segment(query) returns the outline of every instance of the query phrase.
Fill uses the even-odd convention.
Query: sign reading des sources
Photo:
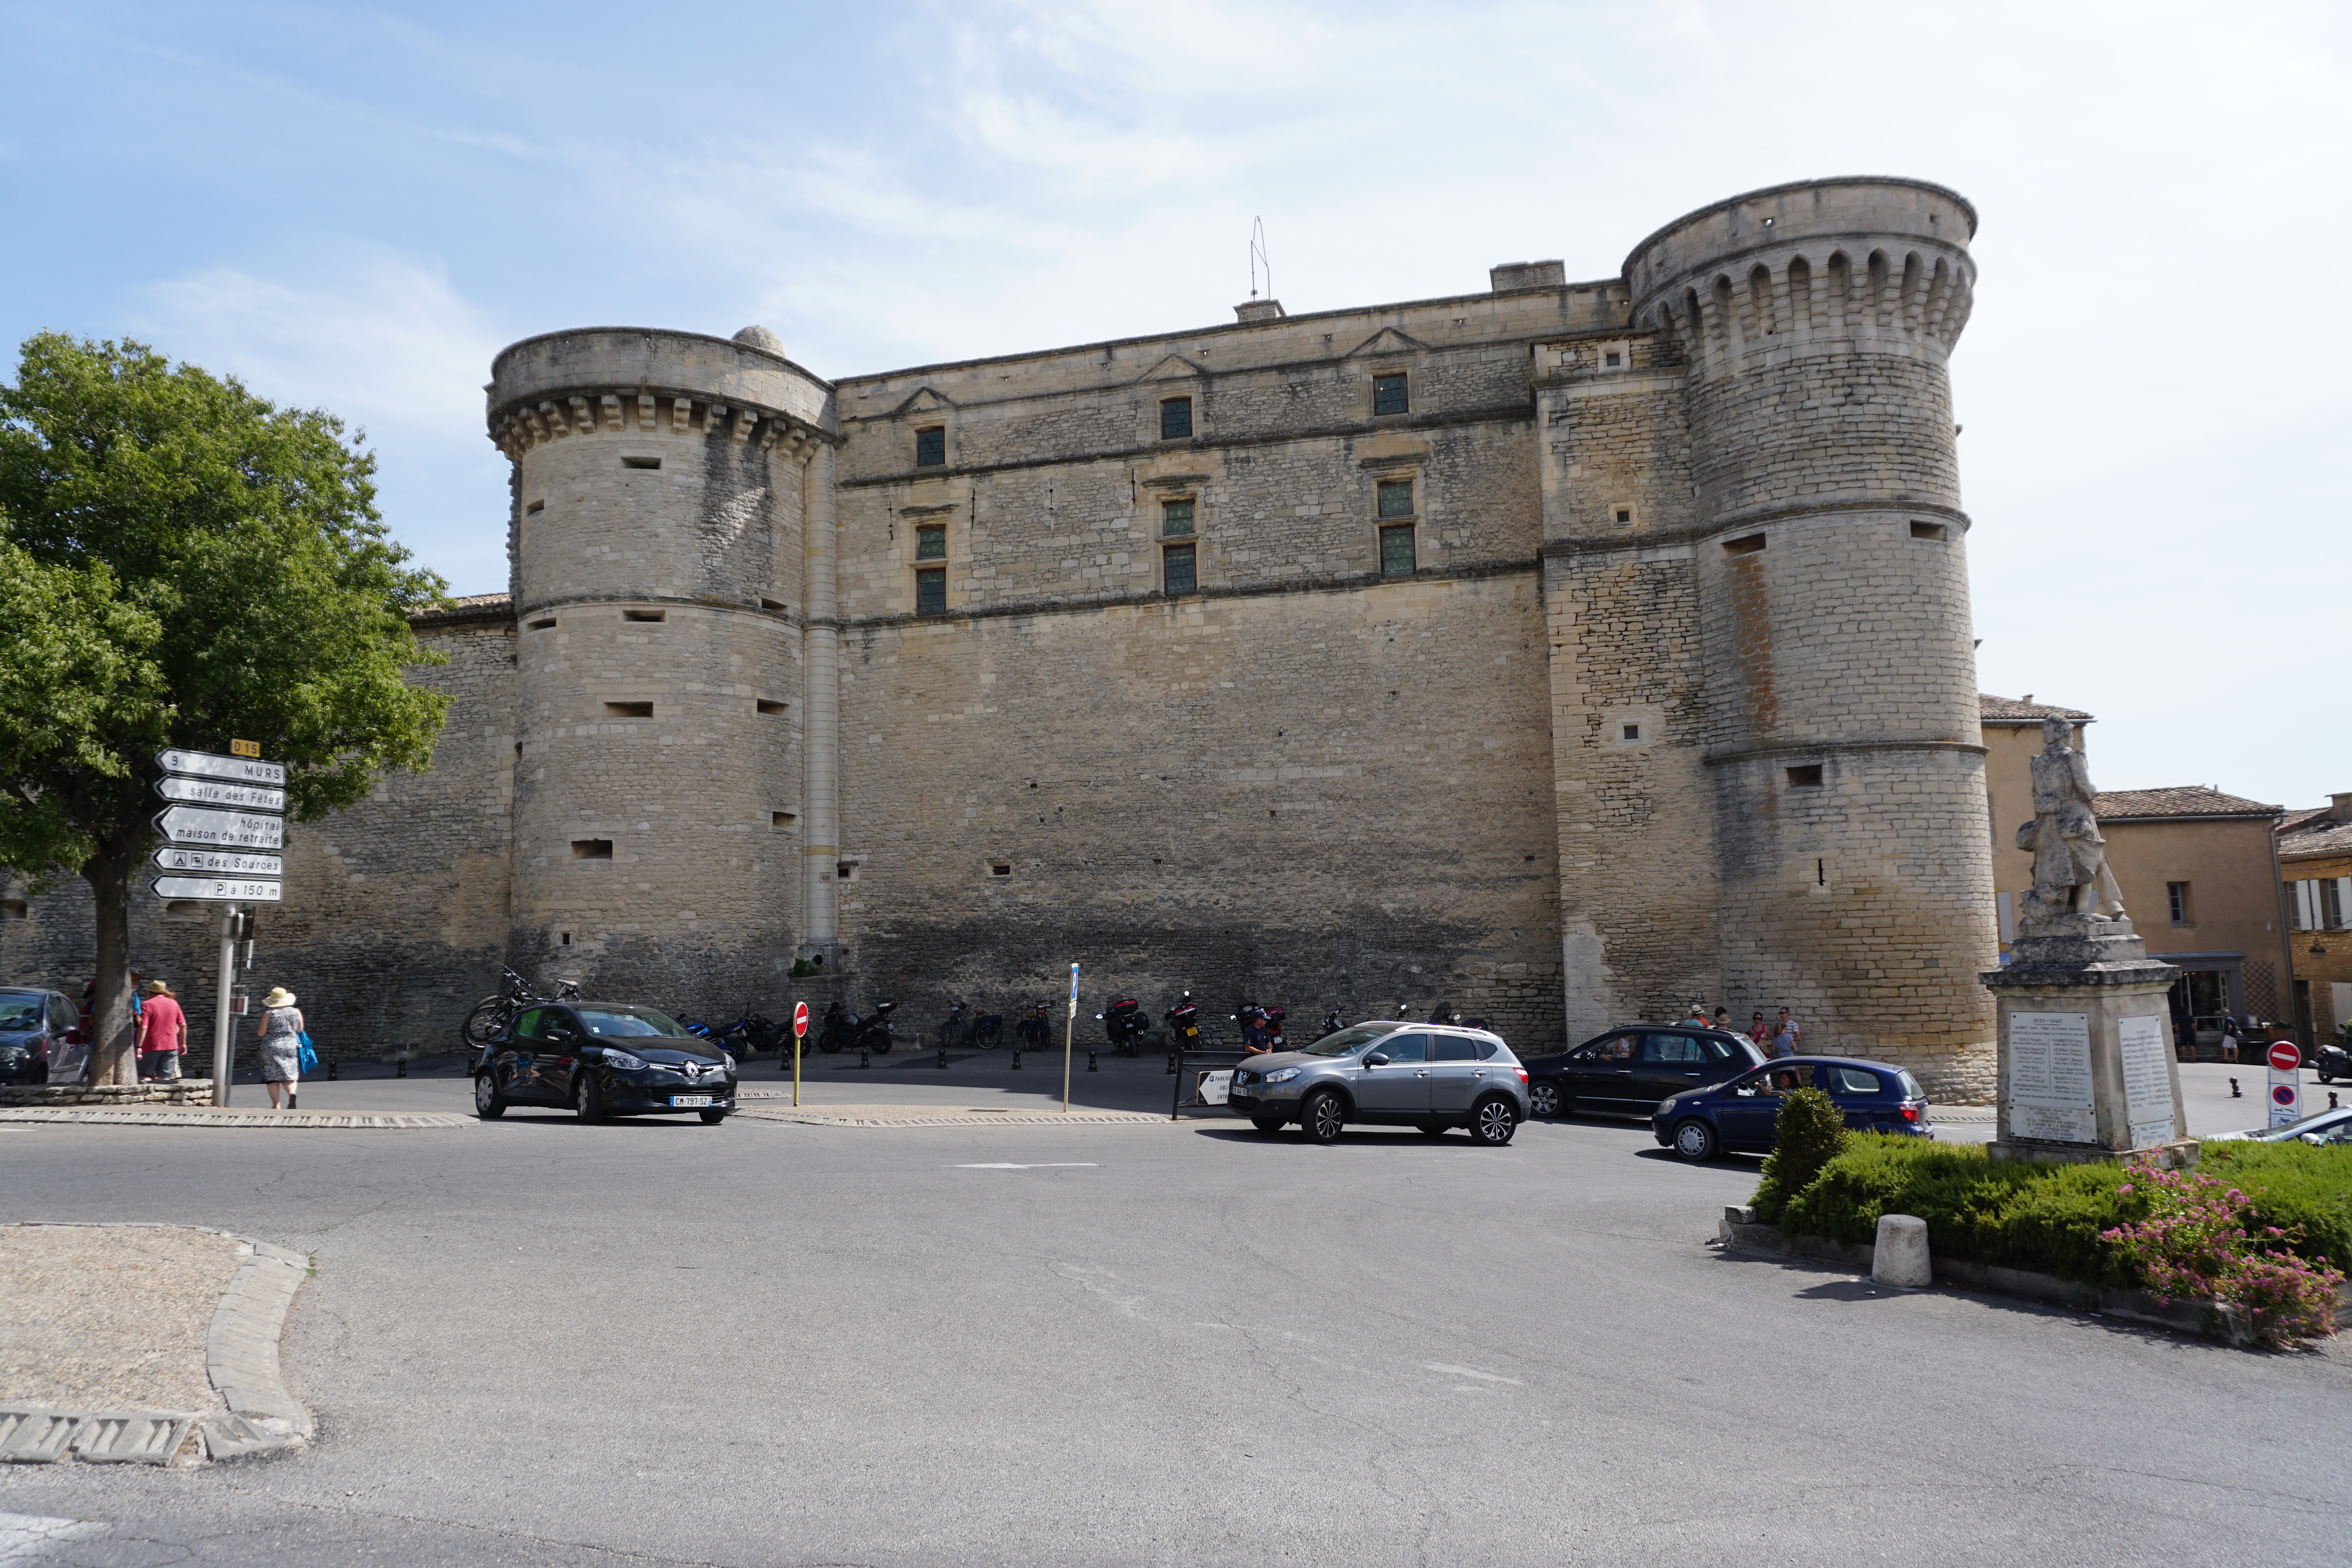
[[[238,903],[277,903],[282,901],[282,858],[275,852],[284,847],[285,766],[259,758],[257,742],[232,741],[230,755],[167,748],[154,758],[165,776],[157,781],[156,793],[171,804],[153,818],[153,826],[168,842],[152,856],[155,865],[166,873],[152,880],[153,893],[164,900]]]
[[[2278,1127],[2300,1119],[2303,1114],[2300,1103],[2300,1075],[2301,1057],[2299,1048],[2291,1041],[2272,1042],[2267,1049],[2269,1114],[2268,1126]]]

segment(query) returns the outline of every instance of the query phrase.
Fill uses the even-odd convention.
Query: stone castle
[[[264,969],[367,1033],[343,1049],[442,1051],[500,962],[604,994],[710,1014],[890,994],[921,1030],[952,996],[1000,1009],[1055,990],[1082,961],[1088,1014],[1111,994],[1279,1001],[1306,1017],[1452,1003],[1532,1052],[1691,1004],[1796,1011],[1809,1047],[1904,1062],[1943,1098],[1990,1092],[1996,933],[1948,357],[1971,306],[1973,208],[1950,190],[1904,179],[1851,177],[1763,189],[1682,216],[1635,246],[1619,278],[1570,283],[1558,262],[1496,267],[1488,292],[1294,316],[1265,299],[1205,329],[823,381],[770,335],[589,328],[525,340],[498,356],[488,388],[488,434],[511,461],[511,590],[418,619],[449,663],[419,674],[457,695],[433,772],[391,779],[362,807],[290,834],[288,903],[262,915]],[[87,967],[86,923],[61,893],[0,931],[12,974]],[[201,998],[209,918],[182,908],[152,912],[141,952]]]

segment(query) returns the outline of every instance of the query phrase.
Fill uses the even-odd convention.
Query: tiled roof
[[[2335,817],[2333,806],[2292,814],[2278,831],[2277,848],[2281,859],[2352,854],[2352,825]]]
[[[2147,818],[2276,816],[2284,808],[2230,795],[2204,786],[2180,786],[2159,789],[2100,792],[2095,796],[2095,812],[2101,821]]]
[[[511,611],[511,595],[508,593],[492,593],[455,597],[446,607],[419,611],[410,617],[412,623],[435,621],[466,619]]]
[[[2283,835],[2296,833],[2309,829],[2323,830],[2337,822],[2335,813],[2336,808],[2332,805],[2290,812],[2281,823],[2278,831]]]
[[[2061,717],[2079,722],[2092,721],[2095,716],[2085,712],[1979,693],[1980,720],[1991,722],[2036,723],[2047,718]]]

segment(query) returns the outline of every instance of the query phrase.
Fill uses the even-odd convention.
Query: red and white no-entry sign
[[[2296,1071],[2301,1065],[2299,1048],[2292,1042],[2279,1041],[2269,1045],[2267,1055],[2268,1064],[2272,1071],[2284,1073]]]
[[[806,1001],[802,1001],[795,1004],[793,1020],[793,1032],[796,1038],[804,1038],[807,1032],[809,1019],[809,1009]]]

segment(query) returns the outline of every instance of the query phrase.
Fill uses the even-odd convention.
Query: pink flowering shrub
[[[2234,1304],[2245,1311],[2258,1344],[2286,1346],[2333,1334],[2338,1290],[2346,1277],[2324,1258],[2303,1259],[2289,1249],[2302,1231],[2261,1223],[2243,1192],[2215,1176],[2135,1166],[2117,1195],[2145,1203],[2147,1218],[2099,1233],[2160,1300],[2210,1300]]]

